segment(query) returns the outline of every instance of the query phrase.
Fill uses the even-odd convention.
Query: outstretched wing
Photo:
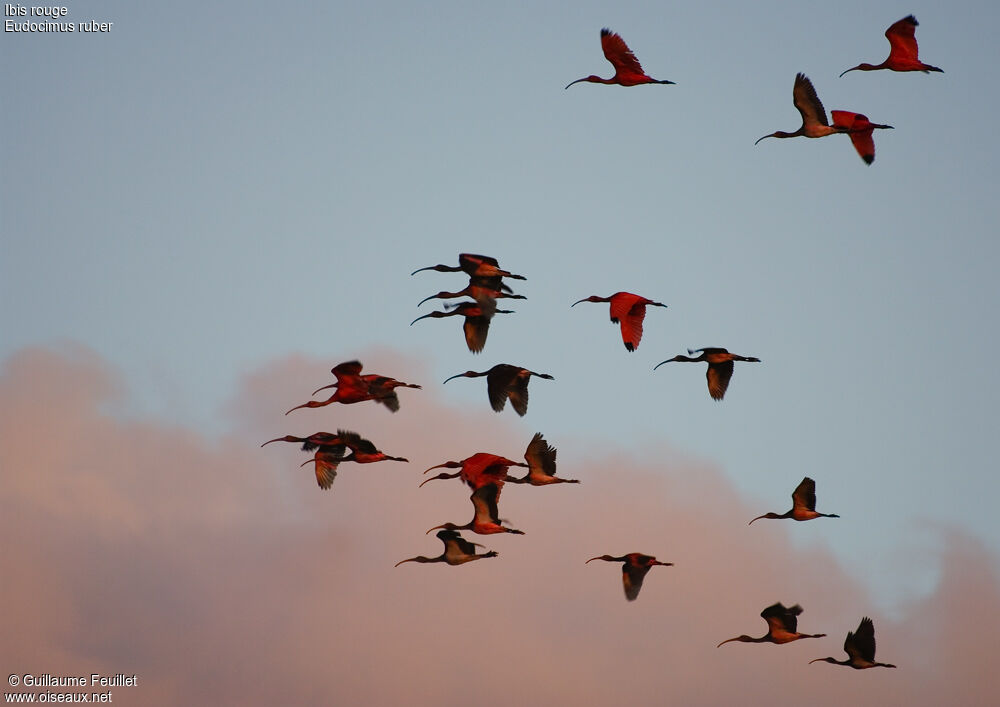
[[[734,370],[734,361],[725,361],[720,363],[709,363],[706,373],[709,391],[712,398],[716,400],[722,400],[727,389]]]
[[[918,62],[918,46],[915,36],[915,29],[919,24],[912,14],[890,25],[885,34],[891,46],[890,55],[896,58],[903,58]]]
[[[601,30],[601,39],[602,49],[606,58],[614,67],[617,73],[644,74],[642,67],[634,54],[619,35],[606,28]]]

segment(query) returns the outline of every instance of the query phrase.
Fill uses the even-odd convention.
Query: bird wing
[[[337,378],[339,382],[342,376],[355,376],[360,375],[363,366],[360,361],[355,360],[342,363],[334,367],[331,371]]]
[[[490,319],[485,316],[470,316],[466,315],[463,325],[463,329],[468,349],[474,353],[478,353],[482,351],[485,345],[487,339],[490,323]]]
[[[508,390],[517,377],[519,369],[514,366],[504,364],[499,364],[491,369],[487,376],[488,393],[492,408],[497,412],[504,410],[508,395]]]
[[[375,454],[379,451],[371,441],[363,438],[358,434],[354,432],[343,430],[338,430],[338,434],[346,445],[352,449],[355,453],[360,452],[368,454]]]
[[[346,448],[341,447],[341,453],[337,454],[317,452],[313,459],[315,468],[315,473],[317,482],[320,488],[326,490],[330,488],[337,475],[337,470],[342,456]]]
[[[528,385],[530,377],[530,372],[522,371],[518,372],[507,388],[507,394],[510,399],[512,406],[519,416],[524,416],[527,411],[529,398]]]
[[[536,433],[527,447],[524,457],[529,466],[529,477],[540,478],[553,477],[556,471],[556,456],[557,450],[546,442],[541,433]]]
[[[802,116],[804,126],[810,124],[829,125],[825,109],[817,94],[811,81],[803,74],[799,73],[796,77],[793,90],[793,103]]]
[[[500,524],[498,512],[498,499],[500,492],[499,484],[485,484],[474,491],[470,497],[475,509],[475,519],[478,523],[483,524],[492,523],[498,525]]]
[[[712,398],[716,400],[722,400],[727,389],[734,370],[734,361],[725,361],[720,363],[709,363],[706,373],[709,391]]]
[[[793,504],[793,509],[806,509],[811,511],[815,511],[816,498],[815,489],[815,481],[808,477],[805,477],[796,488],[793,492],[792,496]]]
[[[460,266],[462,270],[471,276],[475,275],[481,264],[489,265],[498,268],[498,261],[494,258],[488,256],[466,253],[460,253],[459,258]]]
[[[637,58],[618,34],[604,28],[601,33],[601,39],[602,49],[606,58],[614,67],[617,74],[645,74]]]
[[[634,601],[637,597],[639,593],[644,579],[651,566],[644,566],[636,565],[626,562],[623,566],[623,582],[625,594],[628,601]]]
[[[446,556],[475,555],[475,544],[463,538],[457,531],[450,531],[455,534],[446,537],[440,536],[445,546],[445,552]]]
[[[861,621],[856,631],[848,634],[846,641],[845,639],[844,649],[853,661],[859,658],[867,662],[873,662],[875,657],[876,645],[874,634],[874,628],[872,620],[868,617],[864,617]]]
[[[915,29],[919,24],[912,14],[890,25],[885,34],[891,46],[890,57],[910,59],[914,61],[918,61],[918,46],[915,36]]]
[[[846,111],[832,110],[833,126],[846,128],[851,141],[859,155],[866,164],[871,164],[875,157],[875,147],[873,137],[874,128],[866,116]]]
[[[638,346],[641,340],[643,333],[643,322],[646,311],[645,303],[640,302],[633,302],[630,306],[626,307],[622,313],[618,315],[623,341],[628,351],[634,351]],[[612,304],[612,311],[614,315],[614,304]]]
[[[797,628],[797,617],[802,611],[801,606],[797,605],[785,608],[780,602],[766,608],[761,614],[769,626],[769,633],[774,634],[777,632],[784,631],[790,633],[795,633]]]

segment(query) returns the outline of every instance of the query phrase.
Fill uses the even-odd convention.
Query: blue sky
[[[995,39],[998,10],[994,3],[840,3],[834,11],[807,4],[522,3],[499,6],[463,3],[280,6],[261,3],[143,5],[96,2],[70,8],[69,19],[114,21],[109,35],[5,35],[0,284],[0,360],[28,346],[81,342],[122,371],[131,392],[119,413],[225,433],[224,408],[244,376],[276,359],[299,353],[330,362],[317,372],[316,387],[328,381],[327,367],[374,349],[388,349],[424,362],[431,388],[452,374],[508,362],[555,375],[555,382],[533,381],[529,415],[515,424],[560,440],[560,459],[584,461],[620,448],[645,463],[663,446],[716,466],[761,512],[788,510],[791,490],[805,474],[818,482],[819,508],[843,517],[793,528],[794,543],[828,547],[891,607],[931,589],[934,562],[914,562],[942,527],[958,527],[1000,553],[995,462],[997,368],[976,355],[1000,348],[996,322],[998,242]],[[461,251],[491,254],[529,280],[514,285],[529,298],[493,326],[484,354],[470,355],[454,320],[408,323],[433,305],[415,306],[426,294],[464,286],[460,275],[409,272],[421,266],[456,262]],[[790,90],[799,71],[809,75],[827,109],[853,110],[896,129],[877,133],[874,165],[864,166],[846,137],[753,141],[799,125]],[[605,25],[623,35],[649,74],[678,84],[628,88],[566,83],[589,74],[612,75],[597,35]],[[886,57],[885,27],[913,12],[922,58],[945,74],[838,73]],[[702,365],[652,366],[688,348],[720,346],[764,361],[738,366],[725,402],[708,399]],[[670,305],[648,311],[642,346],[627,354],[604,306],[574,300],[628,290]],[[453,405],[486,406],[483,381],[456,380],[441,393]],[[288,408],[309,392],[293,390]]]

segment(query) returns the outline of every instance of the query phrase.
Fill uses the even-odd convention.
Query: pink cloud
[[[442,546],[426,529],[447,520],[463,523],[472,516],[467,490],[456,481],[436,481],[418,490],[425,467],[485,450],[519,459],[537,422],[450,406],[424,364],[391,351],[364,352],[365,369],[425,385],[422,391],[402,390],[399,414],[367,403],[282,414],[327,381],[333,363],[298,356],[276,361],[247,376],[229,409],[234,432],[221,438],[153,421],[119,420],[106,411],[124,389],[109,366],[87,351],[32,349],[8,359],[0,373],[0,535],[3,539],[5,630],[0,637],[0,663],[11,673],[136,673],[140,686],[114,689],[116,704],[461,704],[764,703],[977,704],[998,699],[988,662],[1000,619],[997,561],[980,542],[955,530],[945,531],[942,581],[932,595],[903,610],[898,622],[879,615],[862,582],[847,573],[824,547],[794,548],[792,523],[745,526],[761,509],[747,506],[716,468],[660,447],[618,459],[612,442],[549,438],[559,451],[559,473],[584,483],[544,488],[506,486],[500,512],[527,535],[473,537],[501,556],[459,567],[393,563],[416,554],[437,555]],[[411,464],[343,465],[331,492],[320,492],[296,445],[259,443],[286,434],[302,434],[353,428]],[[803,604],[800,629],[830,635],[782,646],[716,643],[739,634],[762,635],[767,627],[757,614],[773,601]],[[841,653],[843,638],[866,613],[875,619],[880,658],[901,668],[860,672],[807,660]],[[642,551],[677,565],[652,569],[636,602],[625,602],[618,565],[583,562],[594,555]]]

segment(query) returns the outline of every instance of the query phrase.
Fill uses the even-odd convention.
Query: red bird
[[[461,302],[450,311],[435,311],[417,318],[410,324],[425,318],[442,318],[459,315],[464,317],[463,329],[468,349],[474,353],[480,353],[484,348],[488,335],[491,319],[495,313],[513,313],[512,310],[496,309],[495,300],[492,300],[492,306],[488,301],[484,304],[477,302]]]
[[[439,556],[431,558],[420,556],[402,560],[395,565],[396,567],[406,562],[429,563],[445,562],[450,565],[458,565],[485,558],[490,558],[498,556],[497,551],[491,551],[481,554],[476,553],[475,548],[483,545],[465,540],[458,532],[451,530],[441,530],[435,535],[445,544],[445,551]]]
[[[612,78],[606,79],[593,75],[571,82],[566,88],[578,82],[585,82],[631,86],[654,83],[659,84],[675,84],[668,80],[656,80],[645,74],[637,58],[619,35],[604,27],[601,31],[601,44],[605,56],[615,69],[615,74]]]
[[[777,644],[783,644],[804,638],[815,638],[827,636],[824,634],[806,634],[797,632],[797,616],[801,614],[803,610],[800,605],[785,607],[780,602],[772,605],[763,610],[760,615],[767,622],[769,629],[767,634],[758,638],[742,635],[721,642],[717,647],[732,641],[758,643],[769,642]]]
[[[875,657],[876,646],[873,622],[869,617],[863,617],[856,631],[848,633],[843,647],[848,656],[847,660],[839,661],[832,657],[811,660],[810,664],[815,662],[822,661],[840,665],[846,665],[858,670],[876,667],[896,668],[898,666],[892,664],[876,662]]]
[[[875,158],[875,147],[873,137],[873,129],[893,129],[894,126],[871,123],[865,115],[846,111],[835,110],[831,112],[834,127],[845,128],[858,154],[866,164],[872,164]]]
[[[514,461],[495,454],[480,452],[460,461],[450,461],[429,468],[424,473],[437,468],[458,468],[460,471],[451,474],[443,472],[422,482],[420,487],[431,480],[454,478],[458,477],[474,490],[491,483],[496,484],[499,490],[507,479],[507,471],[510,466],[528,467],[528,464]]]
[[[498,533],[525,534],[521,531],[503,526],[498,513],[497,501],[499,494],[500,485],[496,483],[488,483],[475,490],[470,497],[474,507],[474,517],[469,523],[460,526],[450,522],[431,528],[427,532],[438,529],[455,530],[467,529],[478,534],[494,534]]]
[[[328,443],[319,447],[313,459],[307,460],[301,466],[311,463],[316,463],[316,476],[321,488],[329,489],[336,475],[340,462],[372,463],[386,460],[408,462],[406,458],[389,456],[378,450],[372,442],[351,431],[338,430],[337,434],[338,442],[332,444]],[[348,447],[352,452],[345,456]]]
[[[669,563],[657,561],[655,557],[637,553],[630,553],[621,557],[615,557],[607,555],[592,558],[585,563],[595,560],[601,560],[613,562],[624,562],[623,569],[623,581],[625,596],[628,601],[634,601],[637,597],[641,588],[644,578],[652,566],[660,565],[665,566],[673,566],[673,563]]]
[[[610,302],[610,322],[615,323],[620,323],[622,338],[626,349],[631,352],[638,348],[643,332],[643,322],[646,312],[646,306],[668,307],[667,305],[627,292],[618,292],[608,297],[602,297],[594,295],[575,302],[571,307],[582,302]]]
[[[887,69],[899,72],[920,71],[925,73],[934,72],[944,72],[939,68],[925,64],[918,59],[918,46],[915,36],[915,29],[919,24],[912,14],[892,24],[886,31],[885,35],[890,44],[890,53],[886,60],[877,65],[865,63],[844,71],[840,76],[854,70],[869,71]]]
[[[708,362],[708,367],[706,373],[708,387],[711,397],[715,400],[722,400],[727,389],[734,370],[734,361],[760,362],[760,359],[730,353],[724,348],[717,347],[694,350],[688,349],[688,355],[700,352],[700,356],[692,358],[680,354],[655,366],[654,371],[660,366],[669,362]]]
[[[832,111],[834,119],[832,126],[828,120],[825,109],[809,79],[804,74],[798,73],[793,88],[793,103],[802,117],[802,126],[794,132],[777,131],[759,138],[755,145],[767,137],[782,138],[790,138],[800,136],[815,138],[841,133],[848,133],[858,153],[867,164],[871,164],[874,159],[874,145],[871,132],[876,128],[892,128],[892,126],[871,123],[864,115],[845,111]]]
[[[526,414],[528,403],[528,384],[531,376],[536,376],[544,379],[553,380],[553,375],[533,372],[527,369],[509,364],[497,364],[487,371],[481,372],[469,371],[449,377],[444,383],[458,377],[466,377],[470,378],[486,376],[489,401],[494,411],[501,412],[504,408],[508,399],[517,414],[522,417]]]
[[[577,480],[560,478],[555,476],[556,468],[556,459],[557,449],[548,444],[541,433],[535,433],[525,452],[524,457],[527,464],[518,464],[518,466],[527,466],[530,471],[523,477],[507,477],[506,481],[519,484],[527,483],[536,486],[547,485],[559,483],[581,483]]]
[[[793,508],[785,513],[780,515],[772,512],[767,513],[750,521],[748,525],[759,519],[785,519],[789,518],[799,521],[811,520],[820,517],[840,518],[840,515],[819,513],[815,509],[816,502],[815,481],[806,476],[796,488],[792,494]]]

